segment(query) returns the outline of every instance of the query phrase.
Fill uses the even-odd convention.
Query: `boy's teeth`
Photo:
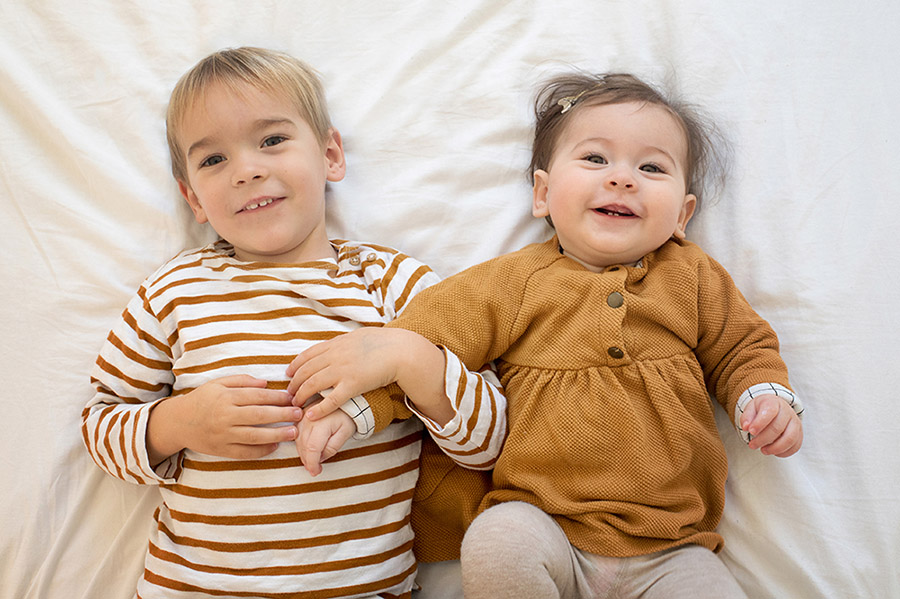
[[[270,199],[265,200],[258,203],[251,204],[246,207],[245,210],[253,210],[259,207],[265,206],[272,203],[274,200],[270,198]]]

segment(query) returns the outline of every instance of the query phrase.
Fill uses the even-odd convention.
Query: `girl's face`
[[[239,260],[290,263],[334,257],[325,229],[325,181],[339,181],[344,175],[344,157],[339,134],[333,130],[322,145],[308,124],[288,100],[245,85],[236,93],[222,84],[213,84],[184,115],[179,140],[187,159],[186,172],[189,180],[178,185],[199,223],[209,222],[219,235],[234,246],[235,255]]]
[[[686,137],[680,124],[664,107],[636,102],[583,106],[573,114],[559,137],[548,169],[535,171],[533,210],[534,217],[550,216],[565,254],[592,270],[599,271],[612,264],[633,264],[674,236],[684,238],[686,226],[696,207],[696,197],[686,193],[685,163],[687,151]]]

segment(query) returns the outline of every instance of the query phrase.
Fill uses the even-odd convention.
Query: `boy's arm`
[[[258,426],[298,420],[299,415],[285,392],[265,388],[265,382],[248,376],[227,377],[204,384],[188,393],[169,397],[174,380],[169,346],[163,341],[168,338],[155,315],[149,312],[141,290],[131,301],[105,343],[92,371],[95,394],[82,412],[82,432],[84,443],[95,462],[108,473],[126,481],[142,484],[156,484],[173,481],[179,475],[181,450],[188,446],[202,452],[225,457],[237,457],[268,454],[278,441],[292,440],[297,434],[294,426],[274,427]]]
[[[451,435],[456,450],[467,454],[470,466],[491,464],[505,436],[505,398],[495,377],[486,379],[477,370],[506,349],[518,307],[521,303],[511,296],[521,293],[524,283],[509,276],[497,277],[493,263],[484,263],[424,291],[414,299],[398,318],[375,330],[384,333],[393,328],[406,328],[422,334],[431,344],[426,351],[433,352],[436,344],[455,350],[447,353],[446,365],[430,367],[430,384],[443,388],[440,398],[444,410],[450,405],[454,411],[452,418],[462,419],[466,425]],[[406,394],[399,384],[393,382],[395,367],[387,367],[388,371],[363,382],[355,364],[362,362],[368,367],[385,367],[383,357],[376,352],[349,360],[332,372],[331,378],[320,377],[314,383],[307,380],[323,366],[307,365],[302,373],[299,366],[311,357],[308,352],[320,352],[341,339],[337,338],[323,343],[300,355],[287,371],[292,379],[287,392],[296,393],[295,402],[298,406],[321,387],[355,379],[357,387],[346,385],[341,393],[329,395],[327,399],[306,412],[309,418],[319,417],[338,407],[351,391],[364,392],[373,413],[376,429],[382,428],[397,418],[407,418],[411,413],[404,404]],[[467,448],[461,449],[458,444],[469,428],[477,429],[478,434],[490,434],[492,442],[470,436]],[[412,401],[427,419],[429,410],[413,389],[406,389]],[[432,432],[438,437],[447,421],[445,416],[432,421]],[[488,419],[493,425],[479,428],[482,417],[497,413],[497,420]],[[345,341],[350,341],[354,335],[376,335],[381,333],[354,331]],[[459,372],[458,368],[467,369],[468,379],[447,373]],[[423,380],[419,374],[408,377],[413,383]],[[451,355],[458,365],[457,371],[450,366]],[[412,367],[421,367],[423,363],[413,359]],[[492,279],[498,280],[497,286],[487,283]],[[374,386],[382,386],[374,391],[366,391]],[[487,452],[479,459],[478,452]]]

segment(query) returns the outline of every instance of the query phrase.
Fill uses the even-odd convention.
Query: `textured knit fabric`
[[[152,469],[145,443],[148,417],[157,400],[189,392],[208,381],[232,374],[247,374],[269,381],[269,388],[285,389],[287,363],[310,345],[365,325],[379,326],[395,318],[414,295],[438,279],[425,265],[388,248],[334,240],[339,259],[287,265],[236,261],[231,245],[222,241],[175,257],[144,282],[107,339],[91,375],[97,393],[82,413],[84,442],[99,467],[127,482],[160,486],[162,499],[137,595],[143,598],[213,596],[270,597],[357,597],[381,593],[405,596],[413,587],[416,566],[412,551],[410,506],[418,471],[422,424],[413,418],[350,441],[313,478],[302,467],[294,442],[282,443],[275,453],[258,460],[233,460],[183,451]],[[479,375],[464,372],[458,360],[448,353],[446,392],[456,403],[457,417],[433,436],[446,451],[465,464],[489,468],[499,450],[494,429],[505,430],[504,411]]]
[[[439,456],[422,472],[419,488],[430,488],[428,522],[417,530],[419,545],[429,545],[429,554],[447,556],[459,549],[442,534],[439,509],[468,511],[480,500],[480,510],[505,501],[527,501],[553,516],[573,545],[586,552],[615,557],[646,554],[693,542],[718,552],[724,542],[715,531],[723,509],[727,462],[714,420],[711,392],[732,417],[738,397],[749,387],[762,382],[790,385],[774,331],[749,306],[723,268],[691,242],[670,241],[634,266],[614,266],[596,274],[561,254],[556,238],[470,268],[423,292],[393,325],[408,328],[455,352],[470,369],[494,359],[508,400],[508,437],[493,474],[492,488],[481,501],[483,485],[477,474],[460,471]]]

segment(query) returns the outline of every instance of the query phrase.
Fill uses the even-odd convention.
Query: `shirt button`
[[[360,259],[358,255],[353,255],[349,260],[350,263],[355,266],[360,264]]]
[[[372,262],[376,260],[377,257],[375,253],[369,253],[366,257],[366,261],[368,262]]]
[[[616,347],[610,347],[607,352],[609,356],[615,359],[622,359],[625,354],[620,348]]]
[[[615,308],[621,307],[624,303],[624,298],[622,294],[618,292],[612,292],[607,299],[607,303],[610,307]]]

